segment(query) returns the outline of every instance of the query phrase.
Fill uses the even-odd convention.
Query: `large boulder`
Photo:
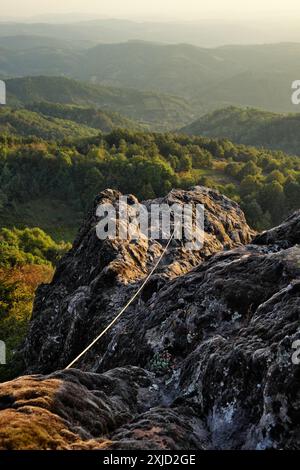
[[[97,238],[96,226],[99,219],[96,215],[96,210],[99,204],[117,204],[121,195],[118,191],[106,190],[98,196],[81,228],[70,252],[63,258],[58,267],[52,283],[39,289],[35,301],[33,316],[23,352],[27,371],[33,373],[48,373],[66,366],[94,337],[96,333],[105,328],[138,288],[142,281],[149,272],[164,248],[166,240],[161,242],[143,237],[136,240],[109,239],[102,241]],[[201,187],[197,187],[190,191],[173,190],[164,198],[145,202],[146,205],[164,203],[170,205],[176,203],[182,205],[186,203],[203,204],[205,208],[205,235],[202,249],[194,251],[186,250],[184,244],[174,239],[162,262],[141,296],[140,301],[129,308],[123,318],[93,350],[91,354],[85,356],[81,362],[81,366],[93,371],[112,339],[132,315],[136,315],[137,308],[143,308],[147,300],[170,279],[175,278],[186,273],[213,254],[224,249],[229,249],[249,242],[253,234],[247,224],[243,213],[237,204],[215,191]],[[135,196],[128,196],[129,203],[137,203]]]

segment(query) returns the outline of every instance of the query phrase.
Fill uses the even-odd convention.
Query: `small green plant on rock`
[[[166,350],[164,351],[155,353],[153,357],[150,362],[150,370],[154,372],[158,375],[161,375],[169,371],[171,371],[172,367],[171,362],[172,364],[172,355]]]

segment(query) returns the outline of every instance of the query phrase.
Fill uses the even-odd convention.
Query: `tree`
[[[227,164],[225,168],[225,172],[226,174],[235,178],[236,178],[239,173],[240,172],[242,168],[242,164],[235,162],[231,162]]]
[[[261,169],[252,161],[250,161],[245,164],[244,164],[242,168],[238,174],[239,179],[242,180],[246,177],[249,176],[253,176],[260,175],[261,173]]]
[[[209,151],[193,145],[188,147],[189,152],[192,157],[192,164],[193,168],[198,169],[207,168],[211,168],[212,166],[212,156],[210,152]]]
[[[261,190],[259,194],[259,202],[264,211],[268,211],[271,215],[273,224],[277,224],[281,222],[284,216],[286,203],[286,199],[282,185],[276,181],[264,186]]]
[[[285,181],[285,176],[278,170],[274,170],[268,175],[267,180],[267,182],[273,182],[277,181],[279,184],[283,185]]]
[[[179,163],[177,168],[179,172],[180,171],[184,171],[187,172],[191,170],[192,168],[192,159],[190,155],[184,155],[179,159]]]
[[[263,211],[260,205],[257,201],[256,199],[252,199],[251,197],[247,197],[242,205],[242,207],[245,213],[247,221],[251,227],[255,228],[257,230],[261,230],[264,226],[265,228],[266,220]]]
[[[294,180],[292,179],[288,179],[284,187],[284,192],[287,200],[287,204],[290,209],[293,210],[299,208],[300,194],[300,184]]]

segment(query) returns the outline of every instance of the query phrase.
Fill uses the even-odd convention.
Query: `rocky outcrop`
[[[163,248],[156,242],[149,242],[147,249],[137,242],[133,256],[130,245],[115,241],[101,242],[94,237],[94,209],[81,230],[71,252],[64,258],[51,285],[42,287],[38,293],[31,328],[24,349],[28,372],[52,373],[47,376],[28,376],[0,386],[0,424],[0,445],[4,448],[25,447],[13,434],[16,429],[18,437],[27,431],[23,416],[30,412],[35,431],[46,428],[52,448],[177,449],[300,449],[300,366],[292,361],[293,343],[300,339],[300,224],[300,211],[280,226],[251,239],[252,234],[236,204],[214,192],[201,187],[189,192],[173,191],[168,197],[183,200],[186,196],[202,198],[210,208],[206,215],[206,226],[211,228],[202,250],[198,253],[188,252],[174,242],[163,265],[146,291],[98,345],[77,364],[78,370],[51,372],[57,368],[63,368],[113,316],[137,287],[152,265],[155,257]],[[30,430],[35,447],[45,448],[47,439],[41,443],[38,436]],[[112,200],[116,193],[106,192],[100,196]],[[51,435],[47,419],[53,423]]]
[[[39,289],[36,299],[30,330],[23,353],[28,372],[48,373],[66,366],[95,336],[95,333],[105,328],[138,288],[141,282],[148,273],[163,250],[166,241],[160,242],[143,237],[132,240],[109,239],[102,241],[97,238],[95,227],[98,221],[95,210],[99,204],[117,204],[121,195],[115,191],[107,190],[100,194],[97,198],[75,241],[72,249],[63,259],[59,265],[52,283]],[[205,235],[203,249],[196,251],[189,251],[184,248],[184,244],[174,239],[155,276],[144,290],[139,302],[133,305],[114,329],[93,350],[91,354],[85,356],[81,364],[82,368],[90,371],[99,369],[98,364],[107,349],[113,348],[114,338],[118,331],[123,329],[130,318],[136,316],[139,309],[143,309],[149,299],[165,285],[168,280],[183,275],[211,255],[223,249],[227,249],[249,242],[252,234],[238,205],[216,192],[203,187],[198,187],[190,191],[173,190],[164,198],[152,201],[145,201],[146,206],[152,203],[181,204],[193,202],[205,205]],[[128,196],[129,205],[137,202],[135,196]],[[131,364],[131,358],[124,357],[125,364]]]

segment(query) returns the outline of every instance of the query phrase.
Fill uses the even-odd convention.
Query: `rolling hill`
[[[115,113],[104,112],[96,109],[74,105],[65,105],[43,102],[34,104],[25,108],[18,109],[7,107],[0,107],[0,133],[25,137],[32,136],[48,140],[56,140],[75,139],[95,136],[101,132],[107,133],[116,128],[123,128],[135,130],[143,129],[138,124]]]
[[[0,108],[0,134],[16,135],[24,137],[33,136],[49,140],[62,140],[70,138],[86,137],[95,136],[100,131],[76,123],[69,120],[54,118],[50,118],[41,114],[24,109],[14,109],[6,107],[4,108]]]
[[[275,150],[281,150],[290,153],[300,155],[300,114],[290,114],[286,115],[273,113],[251,108],[244,109],[235,107],[230,107],[224,109],[218,110],[202,117],[191,124],[181,129],[182,132],[191,135],[199,135],[211,137],[216,137],[227,138],[237,143],[249,145],[261,146]]]
[[[83,127],[87,127],[93,131],[96,130],[106,133],[111,131],[116,128],[123,128],[137,130],[141,130],[144,128],[136,122],[117,113],[106,111],[92,107],[87,107],[78,105],[54,103],[44,101],[30,104],[25,107],[29,110],[40,114],[47,117],[47,118],[71,121]]]
[[[155,130],[167,130],[184,125],[193,119],[194,114],[188,102],[180,97],[150,92],[96,85],[61,77],[39,77],[14,78],[7,80],[7,101],[10,106],[26,106],[45,101],[55,103],[77,105],[87,107],[99,108],[103,111],[120,113],[128,118],[150,126]]]

